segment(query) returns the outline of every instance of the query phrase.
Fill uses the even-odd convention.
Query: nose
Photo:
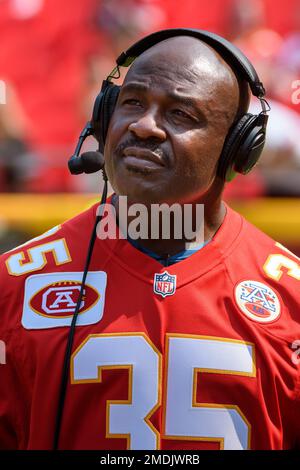
[[[142,139],[156,138],[162,141],[166,139],[166,134],[163,128],[159,126],[157,117],[157,113],[153,110],[148,109],[145,113],[132,123],[128,126],[128,130],[133,133],[138,137]]]

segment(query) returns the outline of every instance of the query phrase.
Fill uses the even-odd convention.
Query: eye
[[[137,99],[133,98],[128,98],[123,101],[123,104],[131,106],[141,106],[141,102]]]
[[[185,120],[188,120],[193,121],[194,119],[191,115],[180,109],[174,109],[172,112],[172,114]]]

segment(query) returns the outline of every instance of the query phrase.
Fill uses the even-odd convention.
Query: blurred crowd
[[[211,30],[226,37],[240,47],[254,64],[267,90],[267,97],[271,107],[267,143],[260,162],[244,183],[243,177],[238,177],[226,189],[226,198],[246,198],[258,196],[300,196],[300,0],[212,0],[186,0],[182,2],[170,0],[0,0],[0,192],[45,192],[94,191],[99,189],[99,174],[76,178],[69,175],[66,162],[73,152],[79,133],[91,114],[94,99],[98,92],[103,78],[110,72],[119,53],[142,36],[158,29],[183,26]],[[259,101],[254,99],[250,110],[259,111]],[[96,142],[91,138],[84,149],[95,148]]]

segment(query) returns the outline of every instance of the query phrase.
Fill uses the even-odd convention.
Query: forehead
[[[226,89],[232,88],[236,81],[234,74],[230,68],[219,55],[218,53],[209,46],[196,38],[181,36],[162,41],[146,51],[134,61],[125,78],[124,84],[135,82],[142,82],[150,88],[154,87],[168,89],[186,93],[192,93],[200,96],[204,94],[212,97],[216,94],[226,94]]]

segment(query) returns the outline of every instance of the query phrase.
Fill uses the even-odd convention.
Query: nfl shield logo
[[[176,275],[171,275],[166,271],[165,271],[161,274],[159,274],[155,273],[154,278],[154,291],[155,293],[160,295],[163,297],[169,296],[174,294],[176,289]]]

